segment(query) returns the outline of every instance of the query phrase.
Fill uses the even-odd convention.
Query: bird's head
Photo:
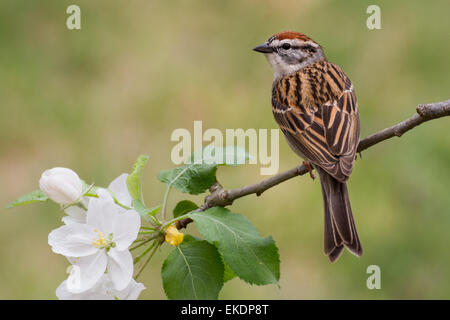
[[[310,64],[325,58],[321,46],[304,34],[296,32],[289,31],[275,34],[264,43],[254,48],[253,50],[259,52],[264,53],[272,67],[274,72],[274,79],[290,74],[309,65]]]

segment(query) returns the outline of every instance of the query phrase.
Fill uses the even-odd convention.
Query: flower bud
[[[178,231],[178,229],[173,225],[169,225],[165,230],[165,241],[174,246],[176,246],[182,243],[183,242],[184,234]]]
[[[52,200],[57,203],[62,204],[71,204],[77,201],[81,197],[82,193],[82,184],[80,179],[78,175],[73,171],[67,168],[55,167],[57,168],[50,169],[43,172],[39,182],[40,189]]]

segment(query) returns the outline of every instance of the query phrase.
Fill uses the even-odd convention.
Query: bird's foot
[[[313,168],[310,162],[308,161],[303,161],[303,165],[307,168],[310,176],[313,181],[315,179],[315,175],[313,173]]]

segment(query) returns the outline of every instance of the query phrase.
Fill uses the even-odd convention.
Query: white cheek
[[[278,79],[278,78],[292,73],[296,71],[300,68],[300,64],[295,64],[291,65],[284,62],[280,56],[276,54],[270,53],[269,54],[265,54],[266,57],[272,67],[274,74],[274,80]]]

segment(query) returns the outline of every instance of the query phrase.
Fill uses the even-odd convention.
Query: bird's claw
[[[313,168],[310,162],[308,161],[303,161],[303,165],[307,168],[310,176],[313,181],[315,179],[315,175],[313,173]]]

